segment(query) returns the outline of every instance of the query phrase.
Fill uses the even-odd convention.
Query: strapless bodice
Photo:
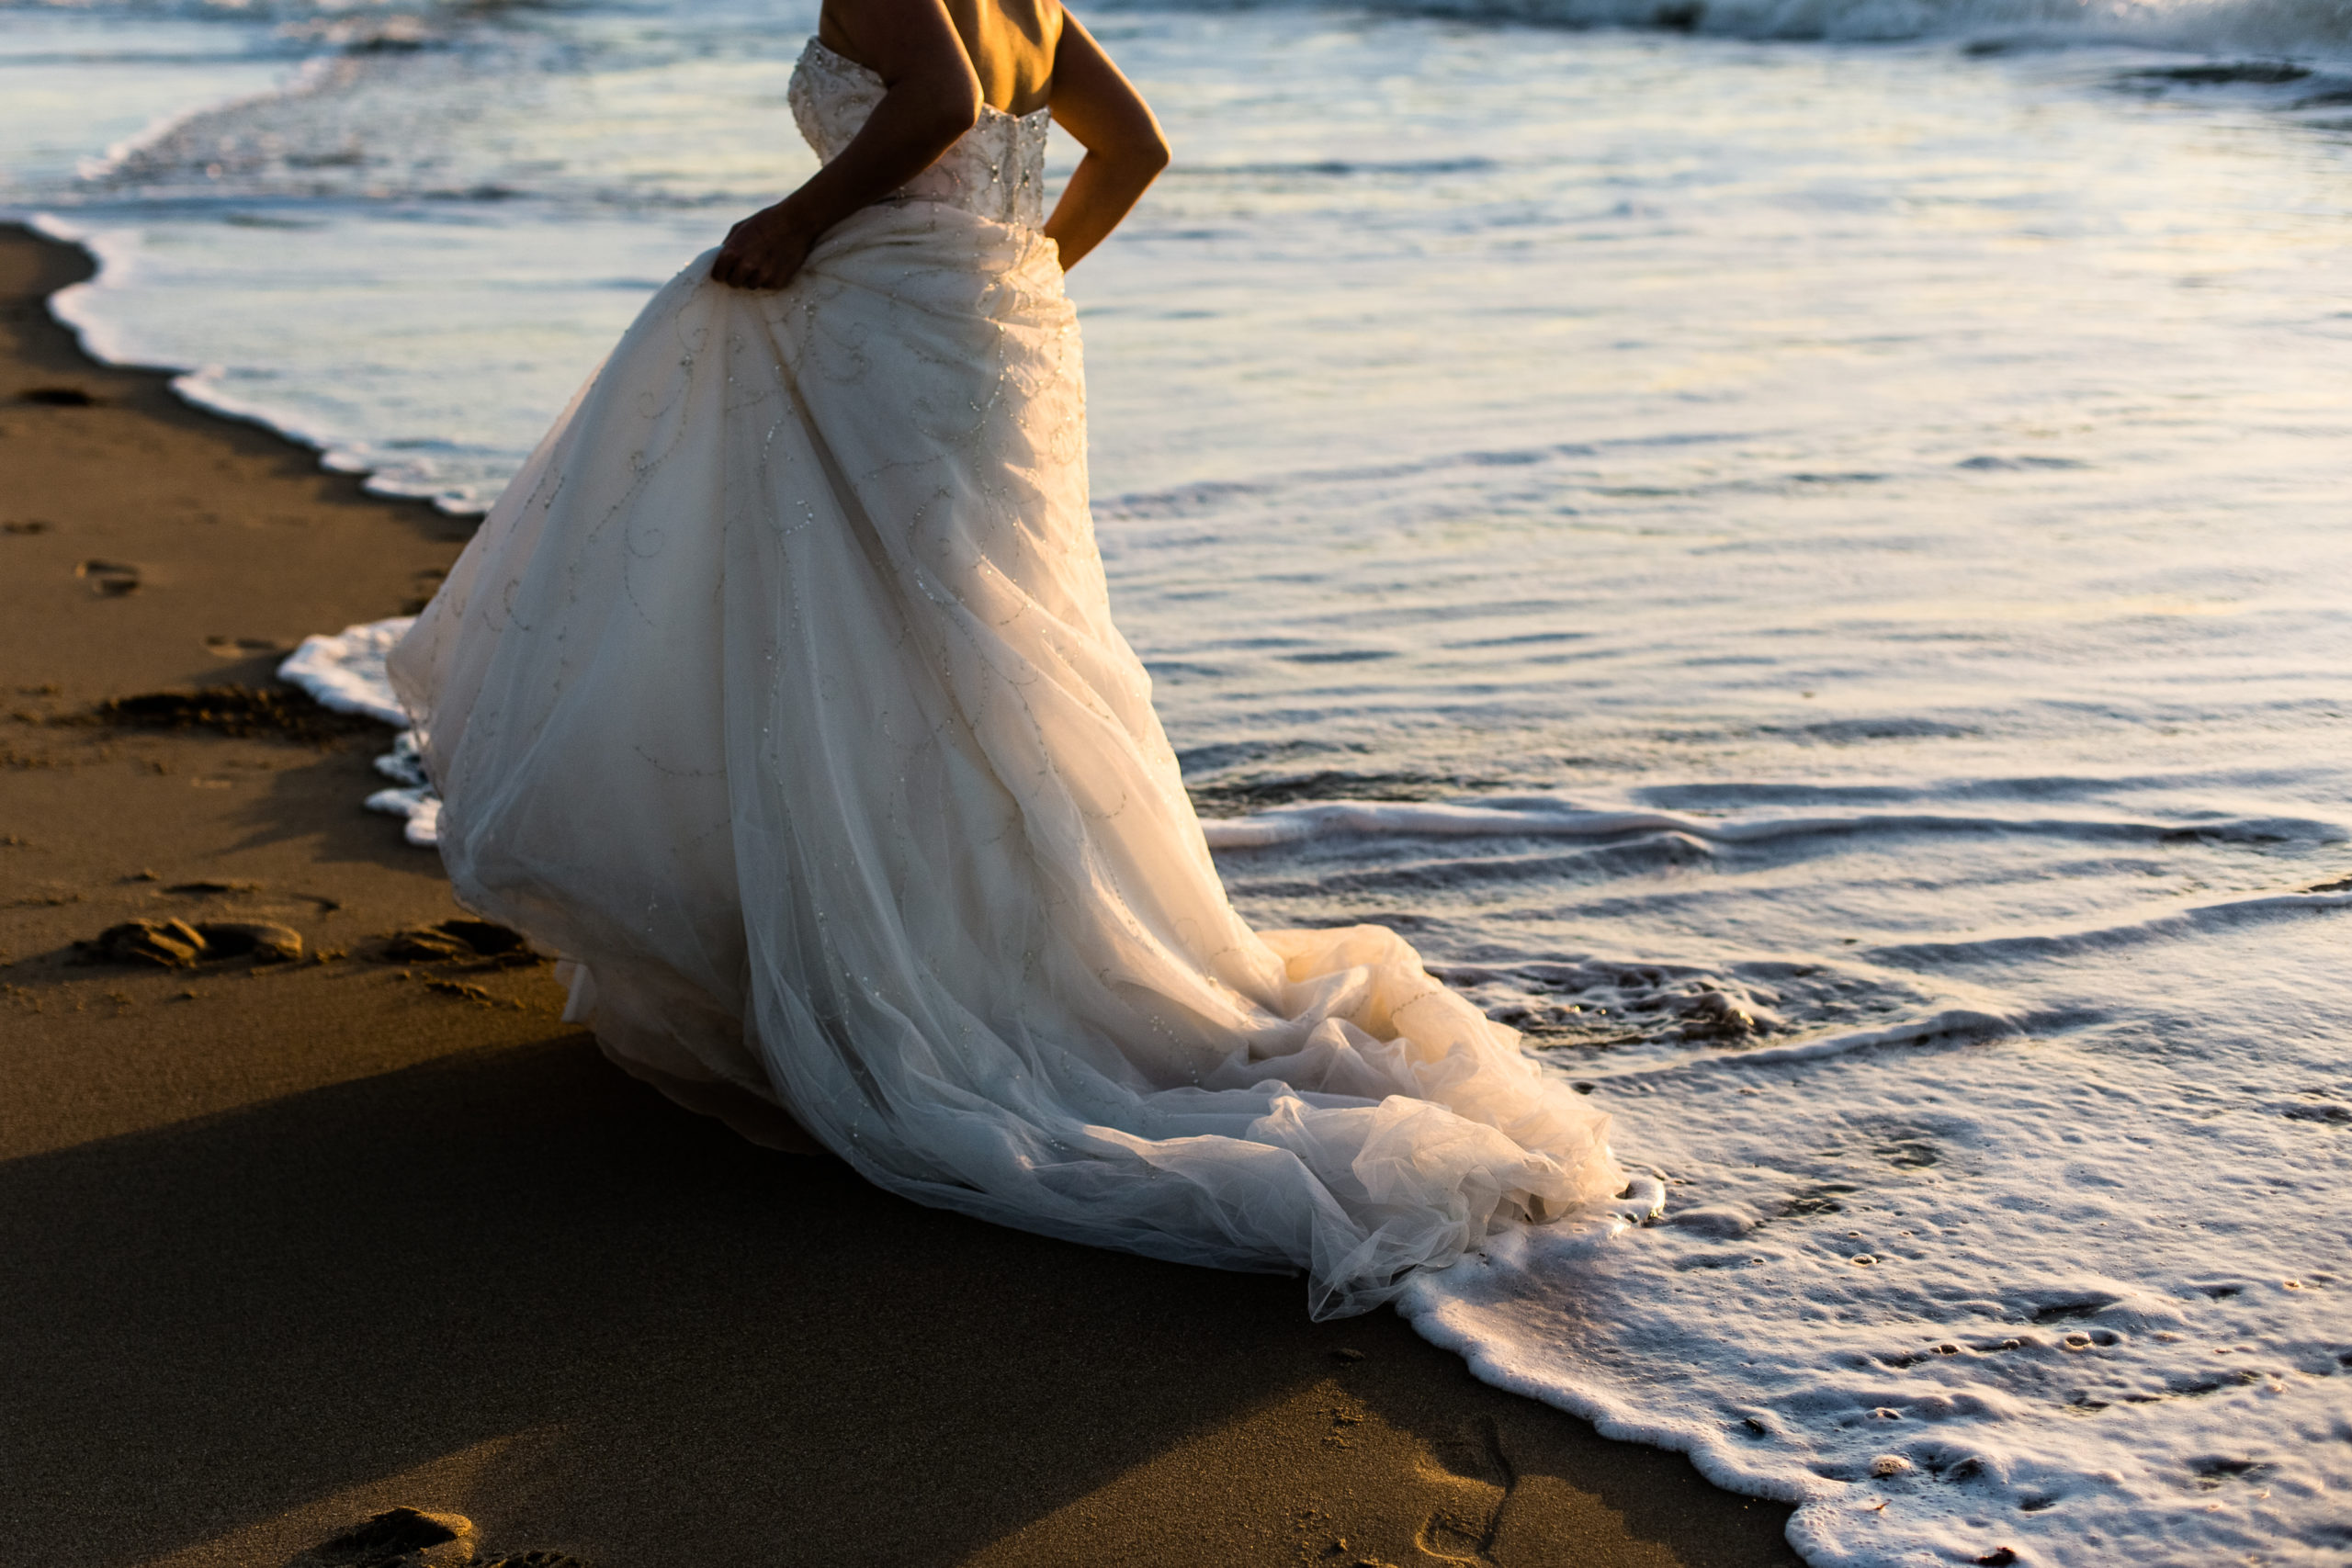
[[[1034,229],[1043,224],[1043,164],[1050,117],[1045,108],[1020,117],[983,105],[977,123],[933,164],[889,199],[937,201],[996,221]],[[812,37],[799,60],[789,83],[788,100],[800,130],[821,161],[830,163],[852,141],[885,93],[885,84],[872,70],[844,58]]]

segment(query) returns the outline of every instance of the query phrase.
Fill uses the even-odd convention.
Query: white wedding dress
[[[439,844],[460,900],[568,957],[572,1009],[616,1061],[703,1110],[773,1106],[876,1184],[916,1201],[1073,1240],[1226,1268],[1305,1271],[1317,1316],[1362,1312],[1513,1220],[1550,1218],[1623,1187],[1603,1117],[1377,927],[1253,933],[1229,907],[1151,704],[1148,676],[1113,624],[1089,511],[1079,333],[1053,245],[1040,233],[1046,117],[991,110],[928,172],[827,234],[787,289],[754,294],[711,283],[702,256],[655,296],[504,493],[390,664],[444,799]],[[789,85],[795,117],[822,158],[841,152],[882,95],[878,78],[812,40]]]

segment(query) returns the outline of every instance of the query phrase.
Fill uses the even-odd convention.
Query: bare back
[[[854,213],[906,186],[968,135],[989,109],[1025,118],[1050,107],[1054,123],[1086,149],[1042,227],[1066,270],[1091,251],[1115,227],[1170,160],[1166,140],[1146,102],[1079,20],[1054,0],[825,0],[818,37],[823,48],[879,77],[885,90],[851,139],[793,194],[736,224],[712,263],[710,277],[732,288],[770,290],[787,286],[820,236]]]
[[[1023,116],[1046,105],[1051,92],[1056,55],[1062,31],[1063,15],[1058,0],[942,0],[979,81],[984,102],[1002,111]],[[846,59],[867,64],[875,58],[859,36],[860,12],[856,0],[825,0],[819,26],[819,39]]]

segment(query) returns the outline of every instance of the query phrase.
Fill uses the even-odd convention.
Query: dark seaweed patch
[[[160,692],[112,699],[74,718],[56,722],[95,723],[112,727],[171,730],[204,730],[238,739],[266,738],[320,744],[357,734],[371,733],[380,736],[386,727],[373,719],[324,708],[294,688],[256,688],[224,684],[186,692]]]

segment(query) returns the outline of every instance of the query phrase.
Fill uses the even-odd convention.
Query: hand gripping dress
[[[1430,978],[1408,943],[1380,927],[1254,932],[1230,908],[1150,701],[1148,676],[1113,624],[1089,510],[1080,337],[1053,244],[1041,232],[1046,117],[992,110],[916,181],[827,233],[788,288],[754,294],[711,283],[704,255],[656,295],[513,481],[391,662],[444,801],[440,847],[460,901],[568,957],[572,1008],[615,1060],[692,1105],[762,1104],[892,1192],[1016,1227],[1189,1263],[1306,1273],[1317,1317],[1360,1312],[1393,1296],[1414,1269],[1449,1265],[1501,1224],[1550,1218],[1623,1187],[1602,1114],[1521,1051],[1517,1037]],[[878,77],[811,41],[789,85],[796,118],[821,158],[840,152],[883,94]]]

